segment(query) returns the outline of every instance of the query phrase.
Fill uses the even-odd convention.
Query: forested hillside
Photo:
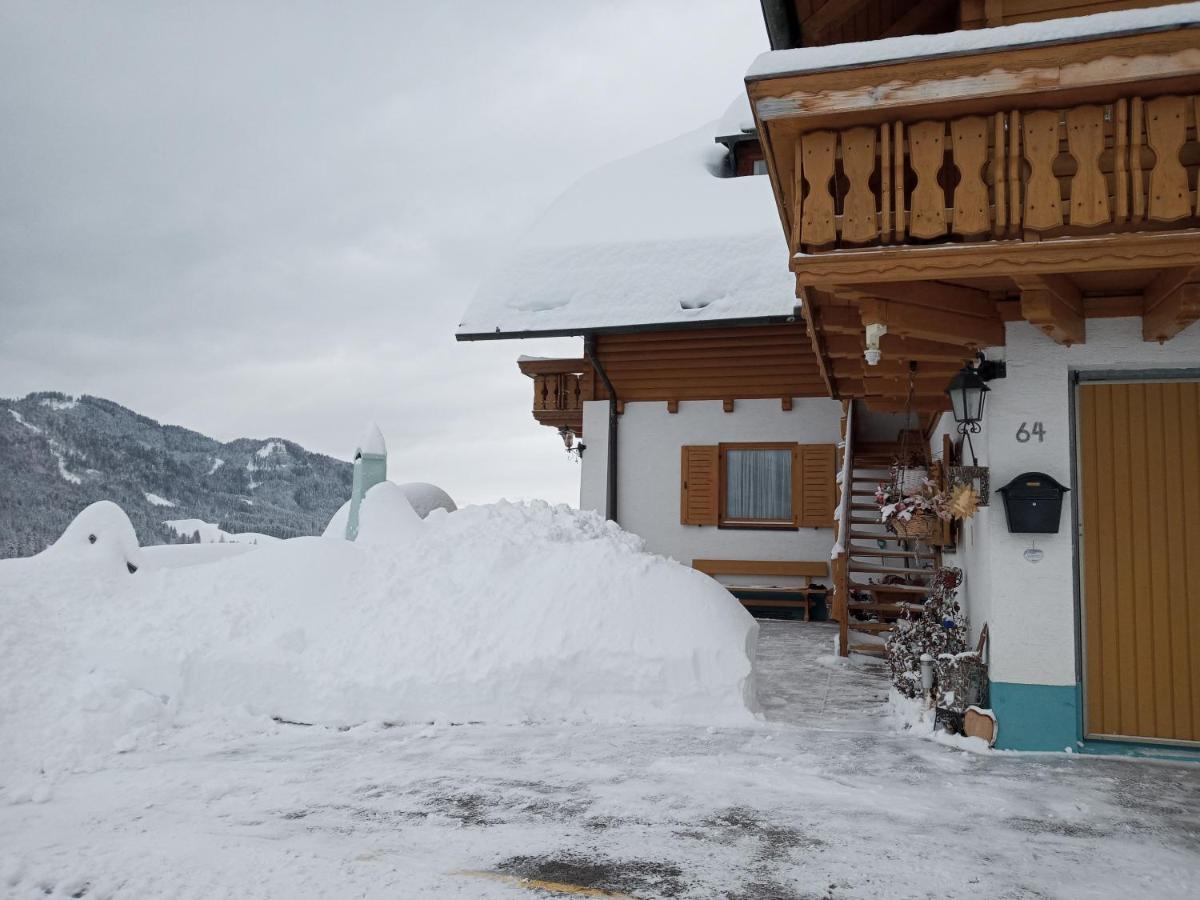
[[[143,544],[171,542],[179,537],[162,522],[196,517],[230,532],[256,532],[280,537],[319,534],[333,513],[349,497],[352,473],[350,463],[308,451],[287,439],[240,439],[225,443],[175,425],[164,425],[110,401],[86,395],[76,399],[57,393],[36,393],[19,400],[0,400],[0,558],[31,555],[51,544],[80,510],[101,498],[116,501],[129,515]]]

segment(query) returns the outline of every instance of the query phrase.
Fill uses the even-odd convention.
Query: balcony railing
[[[950,50],[943,57],[875,60],[867,64],[752,76],[747,86],[768,154],[773,186],[793,254],[805,255],[792,266],[804,283],[880,280],[881,272],[860,272],[858,260],[902,247],[935,245],[921,252],[948,277],[1010,274],[1037,258],[1043,270],[1100,270],[1107,259],[1120,259],[1113,269],[1183,264],[1200,255],[1200,134],[1200,28],[1180,27],[1174,30],[1056,39],[1053,43]],[[1040,260],[1047,239],[1081,237],[1082,258]],[[1169,246],[1148,232],[1176,232]],[[891,276],[919,280],[923,273],[911,271]]]
[[[578,436],[582,436],[583,422],[583,402],[592,399],[593,391],[590,378],[585,376],[592,371],[586,359],[540,359],[522,358],[518,363],[521,371],[533,380],[533,416],[541,424],[559,428],[569,428]]]
[[[907,124],[899,120],[835,131],[823,130],[801,133],[796,142],[796,175],[804,184],[793,221],[793,249],[811,252],[838,247],[946,240],[1040,239],[1070,234],[1086,235],[1135,229],[1194,227],[1200,223],[1196,186],[1200,160],[1195,111],[1200,98],[1189,96],[1132,97],[1109,103],[1030,111],[1014,110]]]

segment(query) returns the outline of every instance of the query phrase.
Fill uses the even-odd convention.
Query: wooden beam
[[[886,30],[881,37],[885,38],[910,35],[918,33],[939,13],[943,11],[948,4],[948,0],[920,0]]]
[[[1057,295],[1045,290],[1028,290],[1021,293],[1021,310],[1023,318],[1038,328],[1052,340],[1068,347],[1076,343],[1084,343],[1086,339],[1085,322],[1082,315],[1068,308]]]
[[[847,20],[857,14],[861,9],[869,4],[873,0],[829,0],[822,7],[800,22],[801,36],[805,46],[813,46],[812,39],[824,32],[831,26]]]
[[[523,358],[516,361],[521,372],[530,377],[548,374],[578,374],[590,370],[590,364],[587,360],[582,358],[576,359],[572,358],[560,359]]]
[[[1056,274],[1031,274],[1018,276],[1014,279],[1021,291],[1021,308],[1022,316],[1056,342],[1068,346],[1086,341],[1086,334],[1083,299],[1076,285],[1067,276]]]
[[[1003,345],[1005,341],[1004,324],[998,316],[991,320],[945,311],[869,299],[859,304],[863,326],[874,323],[886,325],[890,334],[924,339],[945,341],[949,339],[977,348]]]
[[[669,414],[677,414],[679,409],[679,400],[667,400],[667,410]]]
[[[797,293],[800,299],[801,314],[810,338],[813,353],[818,363],[820,374],[830,397],[835,399],[839,396],[836,386],[830,376],[829,365],[824,344],[825,334],[819,323],[819,319],[816,313],[816,306],[823,299],[820,293],[814,289],[798,289]]]
[[[791,266],[802,284],[862,285],[884,281],[918,281],[967,279],[994,276],[1014,277],[1024,274],[1046,274],[1200,267],[1200,229],[1175,232],[1135,232],[1083,238],[1058,238],[1034,242],[1012,241],[851,249],[792,257]]]
[[[1200,319],[1200,284],[1188,283],[1179,286],[1143,315],[1143,340],[1148,341],[1165,342],[1193,323]]]
[[[982,318],[993,318],[996,314],[996,305],[986,291],[933,281],[916,282],[896,282],[879,282],[851,287],[838,286],[833,289],[838,295],[852,297],[861,296],[878,298],[932,308],[945,309]]]
[[[791,411],[793,408],[793,398],[789,396],[781,398],[781,411]]]
[[[1193,276],[1200,274],[1200,267],[1177,267],[1161,271],[1143,290],[1143,313],[1150,313],[1184,284],[1192,280]]]
[[[972,358],[975,354],[960,344],[917,339],[888,334],[881,339],[880,347],[886,359],[902,359],[923,362],[959,362]],[[860,335],[829,334],[825,339],[826,350],[831,359],[863,359],[864,341]]]
[[[733,413],[735,406],[735,400],[727,398],[723,400],[723,411],[726,413]]]

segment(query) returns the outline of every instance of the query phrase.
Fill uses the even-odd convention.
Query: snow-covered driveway
[[[277,725],[251,739],[179,732],[161,749],[124,753],[97,771],[69,776],[46,799],[0,806],[0,890],[13,897],[465,897],[527,897],[557,883],[591,896],[777,898],[808,897],[1195,897],[1200,883],[1200,767],[1077,757],[972,755],[888,731],[882,705],[886,685],[877,669],[827,665],[828,625],[764,621],[760,641],[760,693],[770,720],[765,727],[737,729],[461,725],[333,730]]]

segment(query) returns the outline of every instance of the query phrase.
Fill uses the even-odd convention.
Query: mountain
[[[0,558],[30,555],[53,543],[78,512],[95,500],[111,499],[127,512],[143,545],[173,542],[179,537],[163,521],[194,518],[217,524],[227,532],[255,532],[280,537],[319,534],[338,507],[350,497],[352,464],[309,451],[284,438],[240,439],[225,443],[175,425],[164,425],[111,401],[85,395],[77,399],[55,392],[41,392],[16,400],[0,400]]]

